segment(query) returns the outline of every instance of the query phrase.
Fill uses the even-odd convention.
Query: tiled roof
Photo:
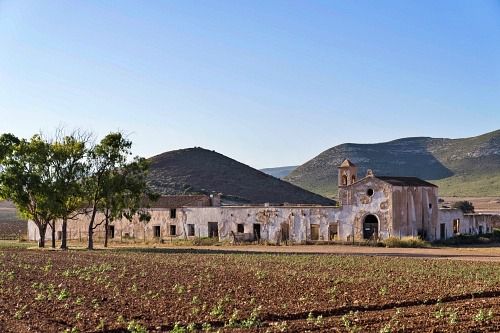
[[[345,159],[340,166],[341,167],[352,167],[357,166],[348,159]]]
[[[437,187],[437,186],[433,184],[416,177],[404,177],[384,176],[375,176],[375,178],[377,178],[392,185],[397,186],[404,186],[425,187]]]
[[[155,202],[150,203],[150,208],[168,208],[191,207],[206,207],[210,206],[210,198],[206,195],[166,195],[162,196]]]

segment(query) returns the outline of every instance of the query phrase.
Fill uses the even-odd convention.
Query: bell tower
[[[357,179],[357,169],[356,165],[351,162],[351,161],[347,159],[346,158],[338,168],[338,184],[339,188],[340,188],[353,184]]]

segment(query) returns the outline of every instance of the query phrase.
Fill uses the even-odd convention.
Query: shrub
[[[452,207],[455,208],[461,209],[463,213],[474,213],[474,208],[475,210],[473,203],[469,201],[458,201],[454,203],[453,203]]]
[[[418,248],[429,247],[430,243],[419,238],[415,237],[404,237],[400,239],[396,237],[389,237],[389,238],[383,241],[383,242],[386,247],[393,248],[397,247],[404,248]]]

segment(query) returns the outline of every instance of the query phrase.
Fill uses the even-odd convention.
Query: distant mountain
[[[246,203],[294,203],[332,205],[334,201],[303,189],[262,172],[216,152],[200,148],[190,148],[168,152],[152,157],[148,183],[157,192],[165,194],[186,194],[219,192],[223,194],[226,201]]]
[[[298,166],[286,166],[282,167],[266,168],[259,170],[274,177],[282,179],[291,173]]]
[[[337,167],[346,157],[358,166],[358,178],[364,176],[368,167],[379,175],[406,176],[413,176],[431,181],[440,187],[439,191],[441,195],[456,196],[500,196],[500,130],[474,137],[459,139],[421,137],[405,138],[383,143],[371,144],[359,144],[349,143],[338,145],[323,152],[311,160],[293,170],[285,179],[293,184],[326,196],[335,196],[337,192]]]

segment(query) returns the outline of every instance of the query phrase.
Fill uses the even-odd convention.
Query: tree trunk
[[[89,250],[93,250],[94,249],[93,244],[93,233],[95,218],[97,211],[97,206],[98,205],[94,204],[92,214],[91,219],[89,223],[88,232],[88,245],[87,249]]]
[[[49,224],[51,228],[51,235],[52,237],[51,242],[51,246],[54,250],[56,247],[56,241],[55,237],[56,233],[55,226],[56,228],[56,223],[54,219],[52,222],[52,224]]]
[[[61,245],[61,249],[66,250],[68,249],[67,244],[67,217],[64,217],[62,221],[62,234]]]
[[[44,248],[45,246],[45,236],[47,225],[48,224],[38,224],[39,233],[40,238],[38,243],[38,247],[40,248]]]
[[[105,237],[104,246],[105,248],[108,247],[108,242],[109,226],[109,221],[108,214],[106,214],[105,219]]]

